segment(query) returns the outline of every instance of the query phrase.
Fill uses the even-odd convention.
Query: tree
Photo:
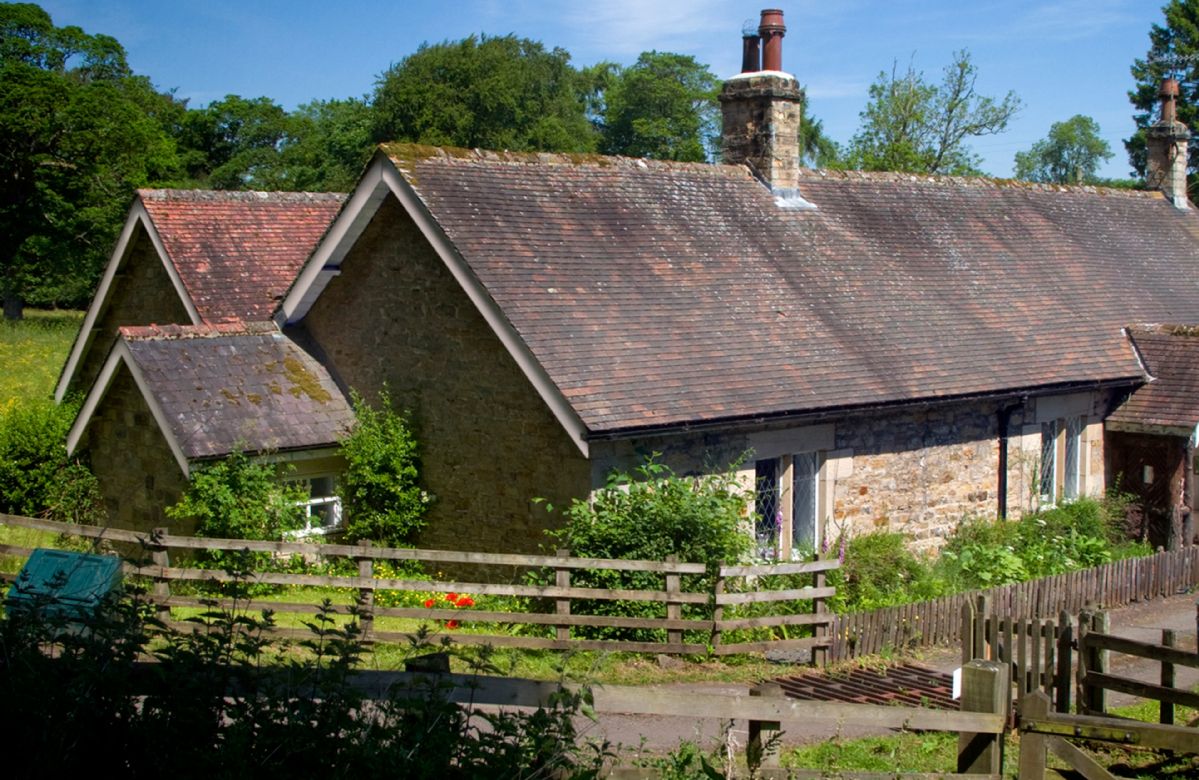
[[[290,115],[289,138],[282,148],[280,163],[285,171],[289,189],[308,191],[348,191],[355,186],[372,152],[371,133],[372,109],[362,100],[352,98],[343,100],[315,101],[301,106]]]
[[[1046,138],[1035,143],[1029,150],[1015,154],[1015,177],[1029,181],[1074,184],[1095,181],[1095,175],[1101,163],[1111,158],[1113,154],[1108,143],[1101,138],[1099,125],[1090,116],[1076,115],[1065,122],[1059,122],[1052,125]]]
[[[902,75],[895,63],[890,74],[882,71],[869,90],[870,100],[861,114],[862,126],[850,142],[847,161],[851,167],[867,170],[885,170],[940,174],[977,174],[980,160],[965,144],[970,138],[1002,132],[1022,104],[1010,90],[1000,101],[976,93],[977,70],[966,50],[955,52],[953,62],[945,68],[942,84],[930,84],[911,64]]]
[[[1146,172],[1145,131],[1158,120],[1159,91],[1162,78],[1173,76],[1180,81],[1180,93],[1176,102],[1177,120],[1194,129],[1199,121],[1199,0],[1171,0],[1163,8],[1165,25],[1153,24],[1149,32],[1150,46],[1145,59],[1135,59],[1130,71],[1136,82],[1136,88],[1129,92],[1129,99],[1137,111],[1133,116],[1138,129],[1124,144],[1136,175],[1143,178]],[[1188,156],[1188,176],[1190,187],[1194,187],[1199,169],[1199,144],[1191,144]]]
[[[627,68],[610,65],[599,66],[606,69],[599,110],[600,148],[603,153],[682,161],[703,161],[711,158],[719,135],[719,112],[716,98],[719,82],[706,65],[701,64],[688,55],[652,51],[642,53],[635,64]]]
[[[428,144],[519,151],[594,151],[597,135],[586,115],[583,77],[569,64],[570,55],[560,47],[548,51],[541,43],[513,36],[489,37],[485,35],[430,46],[426,44],[384,73],[378,80],[373,102],[373,141],[408,141]]]
[[[179,109],[171,97],[156,92],[147,80],[130,72],[121,44],[109,36],[85,34],[79,27],[57,28],[43,9],[31,4],[0,4],[0,290],[6,319],[20,318],[25,301],[78,303],[86,298],[110,249],[134,189],[147,183],[171,178],[178,174],[174,145],[163,126],[163,118]]]
[[[253,189],[266,190],[295,189],[287,185],[287,174],[282,168],[281,151],[291,131],[290,117],[283,108],[267,97],[247,99],[237,95],[229,95],[204,108],[189,110],[183,118],[178,138],[183,165],[190,181],[200,187],[227,190]]]
[[[814,168],[835,168],[841,166],[841,150],[838,144],[824,134],[822,122],[812,117],[808,110],[808,103],[806,99],[801,106],[802,112],[800,130],[800,164]]]

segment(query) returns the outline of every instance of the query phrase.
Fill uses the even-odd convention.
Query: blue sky
[[[43,0],[57,25],[75,24],[89,32],[113,35],[126,47],[132,68],[199,107],[228,94],[271,97],[289,109],[308,100],[367,95],[379,74],[424,43],[459,39],[472,33],[515,34],[568,50],[576,66],[607,60],[628,64],[646,49],[691,54],[723,79],[739,69],[741,25],[756,17],[764,4],[721,0],[549,2],[545,0],[461,0],[457,2],[320,0]],[[1051,124],[1082,112],[1095,118],[1116,155],[1101,175],[1127,176],[1129,169],[1121,141],[1132,131],[1129,65],[1147,52],[1150,24],[1161,21],[1163,0],[956,0],[779,0],[789,30],[784,41],[784,67],[806,85],[811,110],[834,140],[845,142],[855,133],[870,83],[896,60],[903,69],[909,61],[935,81],[956,50],[968,48],[979,70],[978,92],[996,97],[1014,89],[1025,105],[1006,133],[976,140],[971,147],[984,158],[983,169],[992,175],[1010,176],[1013,156],[1046,135]]]

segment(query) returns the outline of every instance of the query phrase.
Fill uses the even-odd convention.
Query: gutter
[[[707,431],[749,428],[767,424],[787,422],[820,422],[849,415],[859,416],[875,412],[885,412],[927,408],[944,404],[977,401],[1026,399],[1041,396],[1133,386],[1144,383],[1146,377],[1140,375],[1115,379],[1080,382],[1071,382],[980,393],[952,395],[920,399],[910,399],[872,404],[833,406],[810,411],[796,411],[716,418],[699,422],[639,426],[588,433],[588,442],[615,441],[651,436],[682,435]]]

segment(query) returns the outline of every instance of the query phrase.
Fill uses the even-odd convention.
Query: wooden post
[[[711,638],[711,644],[714,651],[720,647],[722,640],[722,630],[723,608],[719,601],[725,590],[725,585],[723,573],[724,562],[720,561],[717,565],[715,578],[713,584],[713,618]]]
[[[151,530],[151,559],[154,566],[164,569],[169,568],[170,564],[168,548],[161,542],[168,536],[168,529],[164,527],[158,527]],[[165,603],[170,597],[170,581],[165,577],[155,576],[152,593],[157,604],[156,611],[158,618],[164,622],[170,621],[171,616],[169,604]]]
[[[666,619],[671,620],[678,620],[682,618],[682,606],[676,599],[681,590],[680,575],[676,572],[670,572],[665,575],[665,587],[667,595],[666,604]],[[667,645],[681,645],[683,641],[683,631],[679,629],[667,629]],[[677,555],[672,554],[665,557],[666,564],[677,564],[679,560]]]
[[[751,776],[755,776],[760,767],[779,767],[779,747],[778,740],[781,733],[781,723],[777,721],[765,721],[749,720],[748,727],[747,762]],[[761,683],[750,689],[750,696],[781,699],[785,696],[782,687],[776,683]]]
[[[961,610],[961,661],[963,666],[975,659],[974,636],[974,626],[975,616],[974,607],[970,601],[965,600]]]
[[[1161,687],[1175,688],[1175,669],[1173,664],[1162,660],[1160,681]],[[1163,724],[1172,725],[1174,721],[1174,706],[1172,702],[1161,701],[1159,722]],[[1173,648],[1176,644],[1176,635],[1173,629],[1162,629],[1162,646]]]
[[[976,602],[977,606],[974,625],[975,633],[974,647],[975,651],[975,658],[987,660],[994,660],[990,642],[993,633],[988,625],[991,611],[991,603],[990,598],[984,595],[978,595]]]
[[[1020,743],[1019,776],[1020,780],[1043,780],[1045,776],[1047,753],[1047,740],[1046,735],[1023,730],[1024,723],[1048,717],[1050,705],[1048,697],[1042,691],[1035,691],[1023,700],[1020,714],[1021,726]]]
[[[571,580],[571,570],[567,568],[556,568],[555,585],[562,588],[569,588]],[[556,614],[560,616],[569,616],[571,612],[571,599],[567,597],[561,597],[556,600]],[[555,633],[556,639],[562,641],[570,641],[570,624],[561,624],[556,626]],[[558,549],[556,553],[558,557],[565,558],[570,557],[570,551],[566,549]]]
[[[374,608],[374,587],[373,582],[359,588],[359,605],[360,610],[359,623],[362,630],[361,636],[364,640],[369,639],[373,628]],[[370,557],[359,557],[357,561],[358,565],[358,577],[367,580],[373,580],[373,565],[374,559]],[[373,543],[369,540],[358,540],[357,545],[364,547],[370,547]]]
[[[1057,641],[1057,665],[1054,683],[1055,697],[1055,710],[1060,713],[1068,713],[1070,709],[1072,681],[1072,666],[1074,631],[1074,624],[1072,616],[1064,610],[1060,615],[1059,622],[1059,631]]]
[[[1109,623],[1108,614],[1104,611],[1094,613],[1084,613],[1080,615],[1079,638],[1079,677],[1080,687],[1079,704],[1085,714],[1102,715],[1105,711],[1105,691],[1101,686],[1089,684],[1088,679],[1088,672],[1107,673],[1108,652],[1094,647],[1086,640],[1090,633],[1108,633]]]
[[[813,665],[822,667],[827,666],[830,656],[829,652],[830,646],[826,645],[814,647],[812,654]],[[828,611],[824,597],[817,597],[814,601],[814,613],[818,616],[825,616]],[[815,638],[828,639],[830,632],[830,625],[817,624],[814,631]],[[817,589],[827,587],[826,571],[816,572],[814,579],[814,584]]]
[[[1010,696],[1009,666],[1000,662],[981,660],[973,660],[962,668],[962,694],[960,702],[960,711],[1007,714]],[[958,772],[966,774],[981,774],[1002,775],[1004,734],[961,733],[959,737],[958,758]]]

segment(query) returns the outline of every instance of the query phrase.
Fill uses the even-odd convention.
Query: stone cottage
[[[414,415],[428,488],[437,498],[422,544],[485,550],[533,549],[552,520],[532,499],[562,504],[603,484],[607,474],[655,452],[682,474],[734,467],[756,494],[761,544],[786,557],[841,533],[885,528],[905,532],[929,549],[965,515],[996,516],[1099,492],[1115,478],[1105,423],[1129,396],[1155,382],[1127,328],[1143,323],[1199,324],[1199,222],[1185,195],[1185,128],[1174,127],[1167,88],[1161,133],[1152,134],[1155,191],[1136,192],[965,178],[803,170],[797,163],[801,90],[781,66],[782,13],[771,11],[745,45],[745,72],[726,81],[723,92],[725,165],[684,164],[586,155],[520,154],[384,144],[274,309],[275,337],[304,349],[337,388],[373,393],[384,386]],[[102,443],[103,397],[75,425],[73,446],[93,450]]]

